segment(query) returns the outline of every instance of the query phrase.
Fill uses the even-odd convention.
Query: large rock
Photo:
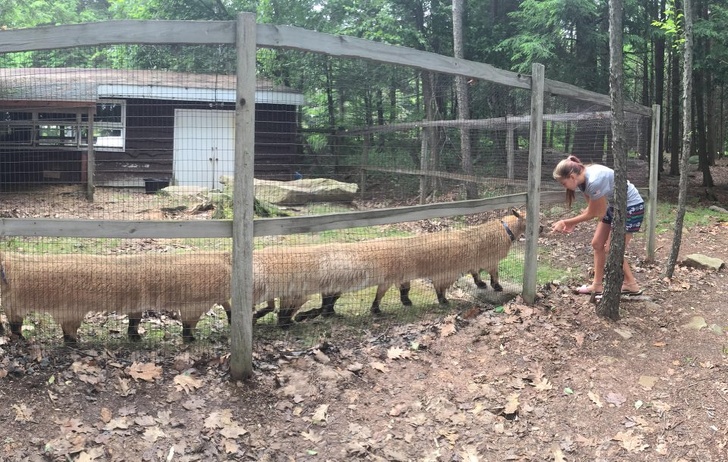
[[[717,271],[726,265],[721,259],[711,257],[700,254],[692,254],[687,256],[686,256],[682,263],[685,266],[703,269],[711,269]]]
[[[300,205],[313,202],[349,202],[353,201],[358,190],[358,185],[353,183],[346,183],[324,178],[302,179],[290,181],[254,180],[255,197],[267,202],[282,205]]]

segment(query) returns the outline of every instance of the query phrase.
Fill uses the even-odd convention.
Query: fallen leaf
[[[230,439],[234,439],[247,433],[247,430],[237,424],[232,424],[234,425],[229,425],[224,427],[219,433],[226,438]]]
[[[519,394],[513,393],[507,397],[507,401],[504,410],[504,414],[512,414],[516,413],[519,405],[520,404],[518,400]]]
[[[327,364],[331,362],[331,359],[325,354],[318,349],[314,349],[313,352],[314,357],[316,361],[322,364]]]
[[[643,443],[643,436],[638,434],[637,435],[633,434],[632,430],[625,432],[618,432],[612,439],[619,442],[622,447],[629,452],[640,452],[649,447],[649,445]]]
[[[389,415],[394,417],[398,417],[402,415],[408,410],[409,406],[406,404],[399,404],[395,406],[389,411]]]
[[[153,443],[157,441],[160,437],[166,437],[166,435],[159,427],[155,426],[153,427],[149,427],[145,429],[143,436],[144,440],[149,441],[147,442]]]
[[[144,415],[138,417],[134,419],[134,423],[139,426],[148,427],[156,424],[156,421],[152,416],[148,415]]]
[[[162,375],[162,368],[152,363],[139,363],[135,362],[125,370],[134,380],[143,380],[149,382],[153,382]]]
[[[325,425],[327,418],[327,412],[329,405],[327,404],[322,404],[317,408],[312,417],[312,423],[320,425]]]
[[[102,422],[107,423],[111,420],[112,416],[112,411],[105,407],[101,409],[100,413]]]
[[[411,356],[411,352],[398,347],[391,347],[387,352],[387,354],[388,358],[393,360],[397,359],[408,358]]]
[[[217,428],[222,428],[228,425],[233,425],[232,412],[229,408],[221,411],[213,411],[205,420],[203,424],[204,428],[214,429]]]
[[[384,373],[388,372],[388,369],[386,365],[380,362],[373,362],[369,365],[374,369]]]
[[[302,432],[301,434],[305,439],[310,441],[314,443],[320,442],[323,439],[321,435],[316,433],[312,431],[308,431],[306,432]]]
[[[589,399],[599,408],[603,407],[603,404],[600,399],[598,395],[590,391],[588,394]]]
[[[583,333],[579,332],[575,333],[574,333],[571,335],[575,340],[577,344],[577,346],[582,346],[585,336]]]
[[[33,409],[28,407],[24,404],[17,405],[15,404],[11,406],[15,411],[15,421],[20,422],[32,422],[32,415],[34,411]]]
[[[654,386],[658,379],[657,377],[649,376],[640,376],[638,383],[641,386],[646,390],[651,390]]]
[[[184,391],[189,396],[190,392],[202,387],[203,383],[201,379],[196,378],[189,374],[183,373],[175,376],[173,380],[176,385],[176,389],[179,391]]]
[[[239,452],[240,449],[238,444],[234,441],[233,440],[225,439],[224,442],[224,448],[226,453],[229,454],[233,454]]]
[[[607,402],[614,405],[618,407],[625,403],[626,402],[626,398],[620,394],[612,392],[611,392],[607,394],[606,399]]]
[[[121,396],[127,396],[135,393],[135,389],[131,388],[131,384],[130,380],[118,377],[118,383],[116,384],[116,388]]]
[[[456,332],[456,327],[454,323],[448,323],[443,325],[441,329],[440,336],[442,338],[448,337]]]
[[[104,431],[112,431],[118,429],[124,430],[129,428],[129,423],[125,417],[121,417],[119,418],[115,418],[110,420],[104,427]]]
[[[362,364],[357,362],[358,363],[355,363],[348,365],[346,369],[350,372],[359,372],[363,369],[363,365]]]
[[[536,383],[535,382],[534,388],[539,391],[547,391],[552,389],[553,387],[549,380],[545,378],[542,378],[541,380]]]

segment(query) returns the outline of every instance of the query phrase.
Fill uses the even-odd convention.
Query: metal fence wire
[[[524,211],[529,172],[531,89],[402,64],[295,49],[258,46],[255,92],[254,189],[256,218],[271,223],[286,217],[313,217],[335,225],[305,231],[271,227],[254,237],[254,274],[246,276],[256,302],[255,337],[297,339],[346,336],[474,306],[491,308],[522,291],[524,259],[521,222],[512,216],[512,205]],[[93,220],[77,235],[2,231],[2,305],[8,332],[45,343],[75,340],[116,344],[137,340],[173,348],[194,336],[202,349],[228,342],[226,307],[229,300],[232,239],[212,233],[206,237],[94,237],[94,230],[113,220],[223,223],[232,219],[235,164],[236,57],[234,44],[118,44],[0,53],[0,216],[11,219]],[[556,163],[572,152],[586,162],[612,163],[609,106],[549,93],[544,100],[541,190],[562,191],[550,175]],[[647,186],[650,120],[645,113],[628,112],[629,179],[641,187]],[[398,221],[396,210],[420,206],[441,207],[418,218]],[[492,198],[469,212],[457,204]],[[363,219],[348,227],[351,212],[372,212]]]

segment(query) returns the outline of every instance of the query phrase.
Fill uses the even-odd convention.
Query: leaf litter
[[[661,264],[647,264],[632,256],[635,272],[652,300],[623,303],[621,320],[614,323],[597,318],[586,298],[572,294],[564,284],[548,284],[539,290],[538,303],[531,308],[518,299],[503,305],[500,314],[491,307],[453,303],[453,314],[402,326],[386,325],[375,343],[357,342],[331,334],[328,347],[306,348],[291,338],[276,343],[257,339],[254,345],[255,373],[250,383],[229,382],[229,352],[184,350],[168,356],[164,352],[65,350],[13,343],[0,336],[0,391],[11,411],[4,421],[3,455],[15,461],[30,455],[62,460],[352,460],[608,460],[721,460],[728,445],[728,430],[719,416],[728,413],[728,339],[721,326],[728,326],[724,306],[726,274],[678,267],[672,282],[661,279]],[[575,243],[589,242],[589,228],[558,241],[546,241],[570,263],[578,279],[587,274],[589,248],[575,249]],[[691,245],[723,252],[728,227],[712,224],[691,233],[702,238]],[[706,325],[696,329],[681,327],[701,316]],[[575,251],[585,264],[573,263]],[[664,254],[665,236],[657,238]]]

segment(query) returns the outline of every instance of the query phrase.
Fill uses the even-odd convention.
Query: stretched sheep
[[[525,216],[514,210],[511,215],[467,230],[434,233],[403,238],[386,238],[350,243],[261,249],[254,252],[254,296],[256,303],[280,297],[279,325],[289,325],[292,316],[306,300],[309,294],[322,293],[323,307],[298,314],[295,320],[300,321],[321,314],[330,315],[340,294],[376,285],[377,292],[371,307],[372,313],[379,313],[381,299],[392,285],[399,286],[401,302],[407,306],[412,304],[408,296],[410,280],[424,278],[432,280],[440,303],[446,303],[445,290],[463,274],[469,272],[476,277],[480,268],[489,271],[494,290],[502,290],[498,281],[498,264],[507,254],[513,241],[525,231]],[[269,307],[256,313],[256,318],[273,310]]]
[[[3,306],[8,318],[11,333],[22,339],[22,319],[31,312],[48,312],[62,328],[64,343],[77,342],[77,331],[87,313],[95,311],[113,311],[129,315],[128,337],[133,340],[139,339],[138,327],[143,311],[149,309],[178,311],[183,325],[183,339],[187,342],[194,340],[192,332],[200,317],[216,303],[222,304],[229,313],[231,258],[229,253],[163,254],[146,254],[122,256],[70,255],[34,256],[0,252],[0,288]]]
[[[498,276],[498,267],[501,260],[506,257],[512,244],[525,230],[526,223],[525,216],[514,209],[510,215],[468,229],[419,235],[407,238],[383,239],[346,244],[347,248],[345,252],[357,261],[356,266],[367,269],[368,282],[377,281],[377,289],[371,308],[372,313],[379,313],[381,300],[391,285],[399,285],[400,299],[405,306],[412,305],[408,296],[411,279],[431,278],[440,304],[448,304],[445,292],[464,272],[472,274],[479,288],[487,285],[480,278],[478,270],[483,269],[489,273],[494,290],[502,291]],[[358,290],[361,286],[355,285],[351,288],[340,288],[324,297],[322,307],[298,314],[295,319],[299,321],[323,314],[330,315],[339,296],[344,292]],[[336,263],[330,263],[328,267],[336,267]]]

